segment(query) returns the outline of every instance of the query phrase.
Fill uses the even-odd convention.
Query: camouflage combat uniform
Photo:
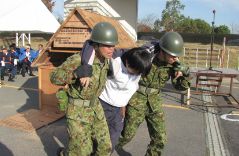
[[[164,115],[162,107],[162,99],[160,96],[160,89],[164,87],[165,83],[171,78],[174,87],[179,90],[185,90],[189,87],[190,83],[186,78],[182,76],[174,80],[174,75],[175,71],[171,65],[165,63],[159,62],[155,56],[153,62],[152,67],[150,72],[148,76],[144,78],[142,77],[139,83],[140,87],[138,91],[134,94],[127,106],[126,112],[125,125],[119,143],[117,147],[121,147],[131,141],[135,134],[139,126],[145,119],[147,123],[149,133],[151,140],[149,145],[147,149],[146,156],[160,156],[163,148],[166,141],[166,133],[164,119]]]
[[[109,132],[107,124],[101,104],[99,102],[98,97],[102,91],[105,84],[107,72],[109,66],[106,58],[104,63],[100,63],[99,59],[95,58],[92,66],[93,68],[93,76],[91,77],[91,81],[88,88],[82,87],[74,72],[77,67],[81,65],[81,58],[79,54],[75,54],[67,59],[63,64],[55,69],[51,74],[50,78],[52,83],[58,85],[69,85],[68,94],[69,98],[69,102],[66,111],[67,125],[69,136],[69,141],[67,150],[65,155],[74,156],[87,156],[91,155],[93,150],[95,152],[94,155],[105,156],[110,155],[111,151],[111,144]]]

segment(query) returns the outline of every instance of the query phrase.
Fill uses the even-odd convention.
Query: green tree
[[[195,19],[194,22],[196,26],[197,30],[196,34],[197,33],[202,34],[209,34],[211,32],[211,28],[209,24],[205,21],[201,19]]]
[[[152,31],[151,27],[145,24],[140,23],[138,24],[137,25],[137,31],[140,32],[152,32]]]
[[[185,5],[181,4],[180,0],[167,0],[166,4],[166,8],[162,11],[162,15],[161,26],[165,28],[165,30],[171,30],[175,29],[175,27],[180,20],[182,20],[184,16],[182,15],[181,15],[180,11],[184,10]]]
[[[176,31],[180,32],[189,33],[194,33],[192,32],[196,30],[195,29],[193,25],[193,20],[188,17],[189,18],[185,18],[179,22],[175,25],[176,29]]]
[[[191,33],[206,34],[211,33],[211,28],[209,24],[203,20],[199,19],[191,19],[190,17],[186,17],[188,18],[185,18],[178,23],[177,23],[176,27],[176,31],[187,33]]]
[[[140,19],[138,24],[143,25],[145,25],[151,28],[152,29],[154,25],[154,22],[157,17],[155,14],[149,14],[147,15],[141,19]]]
[[[156,20],[156,15],[154,14],[151,14],[147,15],[138,21],[137,26],[137,31],[140,32],[152,32],[154,27],[154,22],[156,21],[155,18]]]
[[[159,32],[163,29],[162,28],[160,24],[162,22],[158,19],[156,19],[154,23],[153,31],[155,32]]]
[[[215,28],[214,30],[215,34],[230,34],[230,28],[229,30],[228,26],[224,25],[220,25],[220,26]]]

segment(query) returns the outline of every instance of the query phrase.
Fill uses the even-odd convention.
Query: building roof
[[[46,47],[44,47],[43,51],[39,56],[33,63],[32,65],[45,65],[50,63],[51,65],[50,59],[48,54],[51,53],[74,53],[79,52],[82,48],[85,41],[90,38],[91,31],[95,24],[99,22],[108,22],[112,24],[116,29],[118,33],[119,44],[115,46],[117,47],[115,48],[129,48],[136,47],[136,43],[135,42],[122,27],[118,21],[109,17],[104,16],[84,10],[83,9],[75,8],[68,16],[66,19],[58,29],[53,35],[49,41]]]

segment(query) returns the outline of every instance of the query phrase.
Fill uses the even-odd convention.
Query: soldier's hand
[[[176,79],[181,76],[183,76],[183,73],[180,71],[175,71],[175,79]]]
[[[69,89],[69,85],[67,83],[64,87],[65,89]]]
[[[81,79],[80,77],[80,82],[83,87],[88,87],[90,82],[90,77],[82,77]]]
[[[177,77],[181,76],[187,76],[185,77],[189,76],[189,71],[190,73],[189,68],[190,67],[185,66],[185,65],[178,61],[175,61],[173,64],[173,68],[175,72],[175,76]],[[181,72],[181,73],[177,73],[180,72]],[[182,75],[180,74],[182,73]]]

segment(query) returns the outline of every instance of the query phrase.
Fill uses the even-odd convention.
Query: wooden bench
[[[203,68],[191,68],[190,72],[196,77],[196,91],[191,92],[191,93],[200,94],[204,93],[218,95],[224,95],[231,96],[239,105],[239,101],[232,95],[233,79],[237,77],[239,75],[239,71],[238,71],[234,69],[216,68],[215,68],[211,70]],[[230,83],[229,92],[225,92],[225,90],[220,92],[219,89],[220,89],[223,78],[228,78],[230,79]],[[215,88],[211,90],[205,90],[203,89],[199,90],[199,87],[202,86],[204,86],[212,88]]]

